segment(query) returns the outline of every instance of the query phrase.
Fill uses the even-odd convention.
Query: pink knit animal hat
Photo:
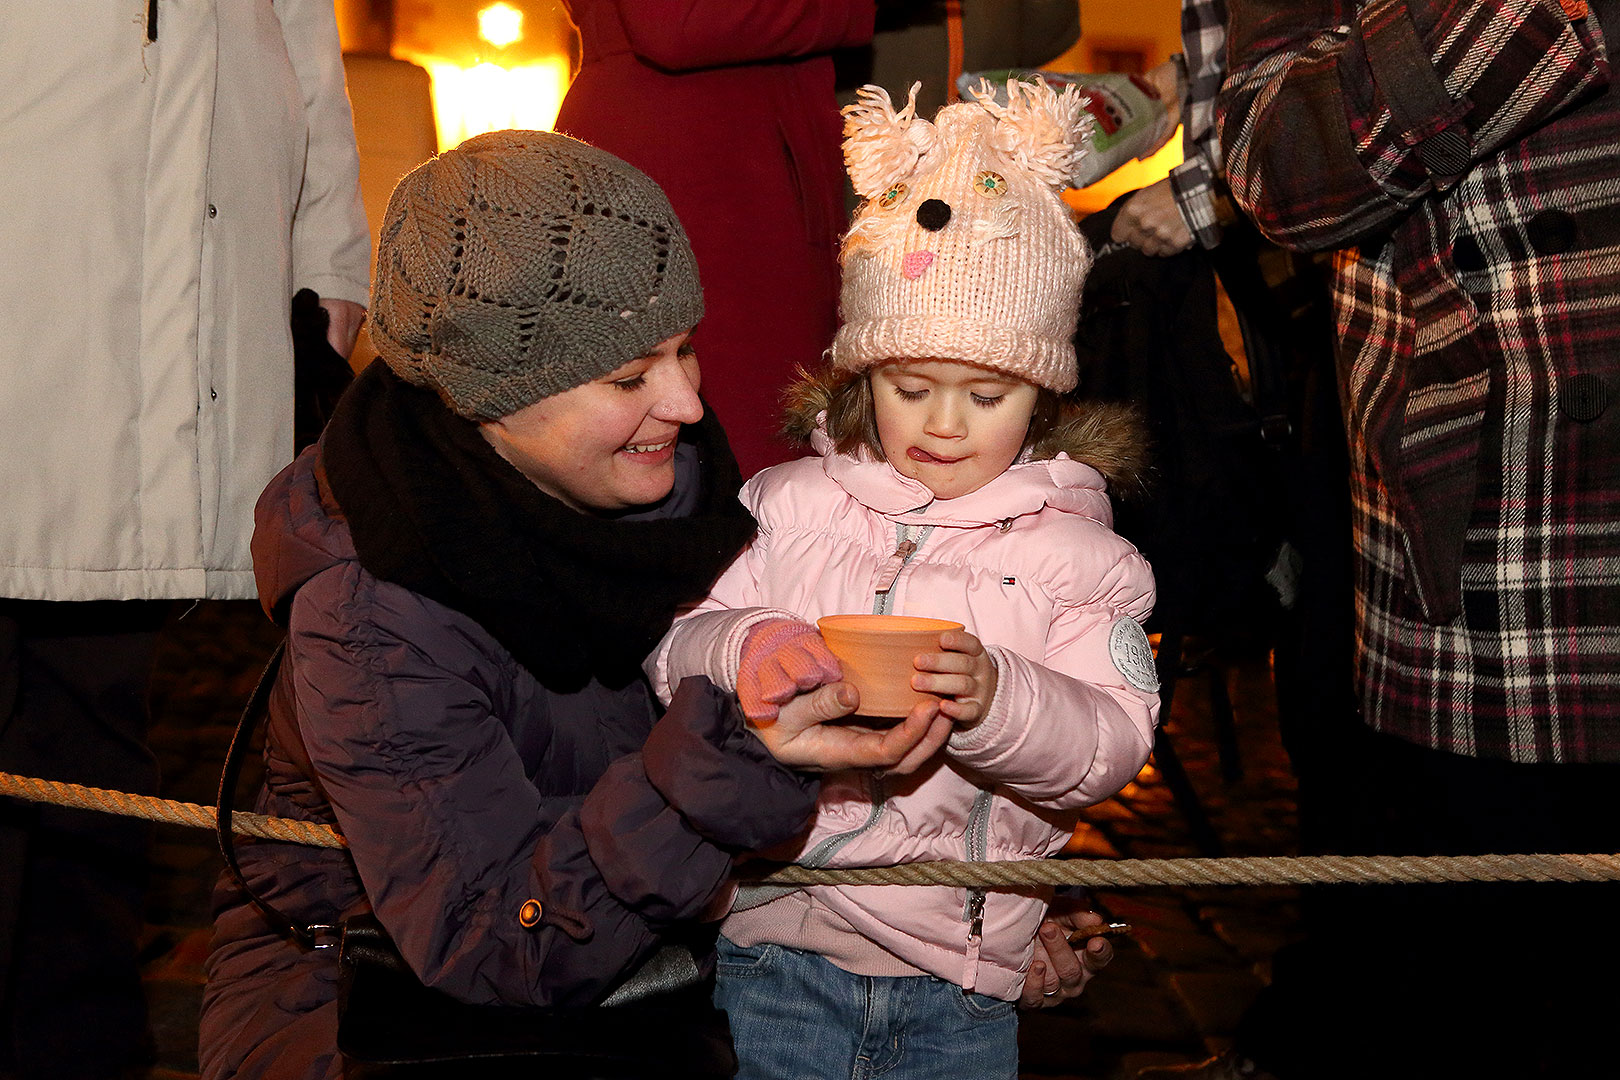
[[[835,367],[858,372],[888,360],[932,358],[961,361],[997,370],[1062,393],[1076,386],[1077,372],[1072,340],[1091,253],[1059,193],[1069,185],[1087,149],[1092,119],[1072,85],[1059,94],[1043,82],[1008,82],[1006,105],[998,104],[987,81],[972,92],[975,100],[942,107],[932,122],[915,117],[916,83],[905,108],[896,113],[886,90],[869,84],[845,110],[845,160],[855,191],[865,200],[842,244],[842,320],[829,354]]]

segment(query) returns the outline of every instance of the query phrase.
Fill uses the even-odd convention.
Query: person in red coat
[[[667,193],[691,240],[703,279],[708,315],[692,340],[704,363],[705,396],[724,426],[745,476],[797,454],[776,436],[780,393],[798,367],[816,364],[836,330],[838,289],[837,242],[845,224],[841,132],[831,51],[869,42],[875,20],[875,0],[566,0],[581,40],[582,63],[557,119],[556,128],[615,154],[646,172]]]

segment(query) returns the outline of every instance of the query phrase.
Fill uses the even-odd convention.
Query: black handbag
[[[391,938],[372,914],[351,917],[338,924],[309,924],[293,920],[255,892],[247,883],[237,861],[230,822],[241,766],[259,717],[267,712],[269,695],[284,655],[285,642],[273,653],[242,715],[223,766],[215,825],[228,871],[272,925],[311,948],[337,947],[340,972],[337,1040],[348,1080],[521,1077],[525,1080],[661,1080],[718,1080],[735,1076],[737,1065],[725,1013],[711,1005],[708,982],[689,947],[667,944],[596,1007],[470,1005],[424,985],[405,962]]]

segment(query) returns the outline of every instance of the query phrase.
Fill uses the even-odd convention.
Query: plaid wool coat
[[[1279,244],[1306,250],[1335,249],[1340,374],[1352,452],[1360,682],[1366,719],[1373,727],[1423,745],[1463,754],[1525,762],[1620,762],[1620,309],[1620,93],[1613,91],[1605,31],[1620,32],[1620,2],[1573,0],[1230,0],[1231,68],[1219,105],[1233,196]]]

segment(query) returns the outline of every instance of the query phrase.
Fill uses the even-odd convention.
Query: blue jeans
[[[845,972],[818,955],[769,944],[744,948],[723,937],[719,938],[715,1004],[728,1013],[740,1065],[738,1080],[929,1080],[950,1076],[972,1077],[976,1080],[1017,1080],[1017,1020],[1015,1003],[963,991],[959,986],[930,976],[870,977]]]

